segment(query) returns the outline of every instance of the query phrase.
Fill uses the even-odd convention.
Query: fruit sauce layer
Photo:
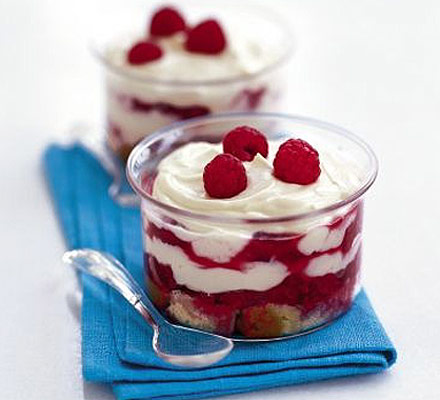
[[[203,105],[178,105],[167,102],[146,102],[135,97],[131,97],[121,94],[115,94],[117,100],[123,108],[127,111],[138,113],[149,113],[155,111],[164,115],[168,115],[174,119],[179,120],[183,120],[196,117],[200,117],[211,113],[211,110],[207,107]],[[243,89],[236,98],[232,99],[230,106],[230,110],[237,108],[243,111],[255,111],[259,106],[266,90],[264,87],[253,90],[253,89]]]
[[[275,99],[269,97],[274,95],[268,91],[266,86],[254,88],[246,88],[241,90],[232,97],[223,97],[221,101],[225,103],[219,109],[219,104],[199,104],[187,103],[180,105],[170,101],[158,100],[144,100],[138,97],[125,94],[123,88],[121,93],[113,92],[108,94],[108,108],[110,120],[107,125],[109,142],[113,150],[126,160],[129,152],[145,134],[177,121],[208,115],[213,112],[232,111],[257,111],[264,107],[266,100],[270,103]],[[205,99],[201,98],[196,101],[202,101]]]
[[[147,252],[145,256],[147,283],[151,296],[157,307],[179,322],[228,335],[236,333],[251,337],[271,336],[274,331],[270,326],[276,321],[281,330],[276,335],[287,334],[309,329],[339,315],[348,309],[352,301],[358,279],[360,263],[362,204],[358,204],[344,216],[339,216],[327,226],[317,227],[306,234],[279,234],[256,232],[243,248],[227,262],[223,263],[201,256],[191,241],[183,240],[173,233],[175,225],[159,227],[151,222],[146,222],[144,234]],[[248,319],[255,316],[255,312],[264,315],[263,323],[259,318],[258,329]],[[281,327],[277,318],[290,321],[293,326]],[[306,243],[312,241],[316,244],[312,253]],[[264,319],[269,318],[270,324],[265,326]],[[327,229],[326,239],[321,233]],[[194,269],[193,273],[187,272],[190,268]],[[283,272],[276,271],[280,266]],[[264,309],[269,306],[270,312]],[[284,316],[277,315],[282,311]]]

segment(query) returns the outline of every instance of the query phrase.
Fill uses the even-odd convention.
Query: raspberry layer
[[[175,275],[176,259],[163,263],[164,255],[146,248],[145,267],[147,287],[155,305],[172,319],[184,324],[226,335],[238,334],[248,337],[271,337],[299,333],[330,321],[350,308],[358,281],[361,258],[361,240],[362,202],[342,215],[336,217],[328,224],[317,226],[305,233],[298,234],[292,233],[275,234],[264,232],[256,232],[244,243],[228,261],[224,262],[200,254],[190,235],[184,237],[176,231],[177,221],[163,220],[159,223],[144,217],[144,234],[149,241],[154,240],[178,250],[190,262],[199,266],[201,276],[209,269],[221,269],[225,271],[240,271],[246,275],[249,263],[264,263],[269,266],[275,264],[284,266],[287,271],[281,282],[264,290],[228,290],[223,286],[220,291],[206,290],[196,285],[182,284],[181,275]],[[180,263],[179,268],[186,268]]]
[[[222,97],[223,105],[213,104],[209,94],[209,90],[206,91],[207,104],[188,103],[184,105],[174,103],[171,97],[169,102],[149,100],[120,92],[108,91],[108,142],[111,148],[125,160],[129,153],[137,143],[147,135],[164,126],[174,122],[207,115],[215,112],[238,111],[249,111],[264,110],[265,98],[268,93],[267,87],[262,87],[242,89],[231,98],[229,102]]]

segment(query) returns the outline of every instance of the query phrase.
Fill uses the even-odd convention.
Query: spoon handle
[[[81,271],[90,275],[111,286],[123,296],[155,330],[156,330],[162,318],[152,305],[149,299],[142,289],[118,260],[109,254],[90,249],[79,249],[66,252],[63,256],[63,261]]]

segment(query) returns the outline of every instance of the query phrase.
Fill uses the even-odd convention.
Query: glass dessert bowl
[[[214,113],[236,111],[278,111],[285,94],[286,63],[293,51],[293,37],[287,23],[266,9],[255,7],[251,9],[242,6],[222,4],[214,8],[212,4],[205,6],[199,2],[176,8],[168,7],[151,10],[149,21],[141,14],[123,19],[110,25],[108,32],[98,34],[92,49],[105,70],[105,83],[107,142],[110,148],[124,160],[136,144],[147,135],[173,122]]]
[[[172,321],[227,336],[256,339],[271,338],[302,334],[331,322],[349,309],[359,289],[361,260],[363,195],[373,183],[377,174],[377,163],[374,153],[362,140],[343,129],[320,121],[300,117],[260,113],[241,113],[204,117],[178,123],[163,129],[143,140],[130,155],[127,165],[128,179],[141,200],[146,288],[155,305]]]

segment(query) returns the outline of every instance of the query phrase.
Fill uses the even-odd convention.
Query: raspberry
[[[197,25],[189,31],[185,45],[186,50],[190,52],[213,55],[221,53],[226,48],[226,40],[225,35],[221,27],[217,21],[213,19],[209,19],[204,21]]]
[[[162,57],[163,53],[162,49],[157,45],[151,42],[146,41],[142,41],[133,45],[129,51],[127,55],[127,59],[130,64],[135,65],[139,65],[147,63],[158,59]]]
[[[317,180],[321,172],[318,153],[310,144],[303,140],[299,139],[291,139],[288,140],[280,146],[273,163],[274,169],[274,175],[279,179],[285,182],[303,185],[311,184]]]
[[[235,157],[229,154],[219,154],[205,166],[203,175],[204,187],[209,196],[216,198],[229,198],[235,196],[247,188],[247,180],[246,171],[241,161]]]
[[[150,27],[150,34],[153,36],[163,37],[167,37],[172,35],[178,32],[185,30],[186,26],[184,19],[180,13],[176,9],[169,7],[164,7],[160,9],[153,15]]]
[[[257,153],[260,153],[263,157],[267,157],[268,153],[268,144],[264,135],[256,129],[248,126],[239,126],[228,133],[223,140],[223,149],[225,153],[231,154],[243,161],[252,161]]]

